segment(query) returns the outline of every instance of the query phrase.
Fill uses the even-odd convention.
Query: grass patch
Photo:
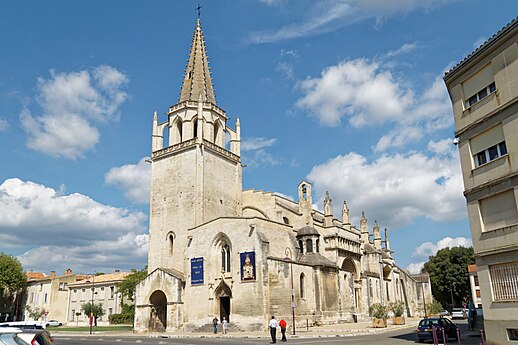
[[[59,327],[50,327],[50,326],[46,329],[53,333],[58,332],[90,332],[90,326],[72,327],[63,326]],[[115,326],[103,326],[93,327],[93,332],[100,332],[121,331],[131,331],[134,327],[130,325],[117,325]]]

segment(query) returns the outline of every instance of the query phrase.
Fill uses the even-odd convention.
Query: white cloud
[[[334,126],[339,124],[342,117],[348,116],[352,126],[359,127],[368,124],[380,123],[390,120],[394,121],[402,117],[405,110],[411,104],[412,94],[397,83],[390,72],[382,69],[381,64],[362,59],[344,61],[323,70],[320,77],[309,78],[299,83],[299,87],[305,95],[295,104],[300,108],[309,110],[323,125]]]
[[[36,100],[42,111],[42,115],[33,115],[28,108],[24,109],[20,115],[22,127],[28,135],[27,146],[32,149],[54,156],[60,156],[73,159],[84,156],[85,152],[92,149],[99,142],[100,133],[94,122],[104,122],[118,118],[118,109],[127,100],[127,93],[122,89],[128,82],[128,77],[111,66],[104,65],[96,68],[92,71],[83,71],[67,73],[61,73],[51,70],[50,79],[38,78]]]
[[[42,247],[61,248],[64,254],[75,248],[87,248],[102,253],[104,247],[117,242],[128,236],[136,238],[145,234],[147,217],[145,214],[101,204],[84,195],[76,193],[65,195],[51,188],[32,182],[12,178],[4,181],[0,186],[0,232],[2,236],[2,246],[11,247],[21,247],[32,246],[36,248]]]
[[[276,143],[277,139],[276,138],[250,137],[249,138],[245,138],[241,144],[242,158],[245,165],[249,167],[270,166],[275,166],[280,164],[280,161],[276,159],[273,155],[266,150],[268,148],[272,146]]]
[[[328,126],[338,126],[343,118],[348,118],[350,124],[355,127],[359,127],[367,125],[378,126],[388,122],[394,127],[380,137],[373,149],[377,152],[382,152],[392,148],[400,148],[409,142],[420,140],[425,134],[449,127],[452,123],[451,106],[446,88],[440,77],[435,78],[434,82],[420,95],[416,96],[414,91],[404,86],[410,84],[405,80],[397,80],[393,75],[388,66],[380,62],[371,61],[366,59],[357,59],[340,62],[336,65],[324,69],[320,77],[312,78],[299,82],[298,86],[304,95],[295,103],[298,108],[305,110],[318,119],[321,124]]]
[[[413,11],[421,9],[428,10],[441,6],[452,0],[395,0],[391,1],[381,0],[333,0],[309,1],[303,2],[300,0],[292,3],[294,8],[287,8],[290,12],[289,18],[295,18],[294,22],[288,24],[276,30],[261,31],[252,33],[250,39],[252,43],[269,43],[302,37],[311,36],[333,31],[341,28],[345,26],[354,24],[364,20],[375,19],[376,26],[378,27],[390,17],[401,14],[405,15]],[[283,4],[286,2],[279,0],[260,0],[269,5],[276,5]],[[299,9],[304,9],[301,11],[295,11]],[[296,15],[301,12],[303,15]]]
[[[9,123],[5,118],[1,117],[0,118],[0,132],[7,130],[9,127]]]
[[[125,196],[132,201],[139,203],[149,203],[150,192],[151,165],[145,161],[149,159],[149,157],[143,157],[136,165],[132,164],[124,165],[125,166],[111,168],[105,175],[105,183],[118,188],[123,191]]]
[[[422,269],[425,263],[424,261],[422,262],[412,263],[407,266],[406,270],[409,271],[410,274],[417,274],[421,273],[421,269]]]
[[[335,201],[335,214],[339,214],[342,200],[346,200],[351,210],[353,221],[358,223],[360,214],[363,209],[372,223],[375,218],[382,227],[392,228],[411,224],[417,217],[425,217],[437,221],[446,221],[462,219],[466,218],[465,200],[463,198],[463,187],[459,159],[455,156],[436,156],[428,157],[422,153],[416,152],[404,155],[400,154],[385,155],[371,162],[359,154],[353,152],[338,156],[322,164],[313,167],[307,178],[314,183],[315,195],[321,195],[318,204],[322,204],[325,191],[329,191],[331,196]]]
[[[436,254],[439,249],[449,248],[461,246],[467,248],[472,246],[472,241],[470,238],[458,237],[457,238],[445,237],[436,243],[428,242],[423,243],[418,247],[414,250],[413,256],[422,257],[428,257]]]
[[[244,151],[249,151],[258,150],[264,148],[270,147],[275,144],[275,143],[277,139],[275,138],[253,137],[250,137],[248,138],[244,138],[244,139],[241,144],[241,150]]]
[[[386,55],[387,58],[396,56],[408,53],[417,48],[417,44],[413,43],[408,43],[401,46],[401,47],[395,50],[389,51]]]

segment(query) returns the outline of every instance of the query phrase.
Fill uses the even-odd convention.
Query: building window
[[[505,141],[501,142],[475,154],[474,156],[475,166],[478,167],[486,163],[494,160],[502,156],[507,154],[507,150]]]
[[[302,274],[301,272],[299,281],[300,289],[300,298],[303,299],[305,298],[305,276],[303,272]]]
[[[492,83],[480,90],[476,93],[467,99],[465,103],[465,107],[468,108],[485,98],[490,94],[496,91],[496,87],[495,82],[492,82]]]
[[[230,261],[231,253],[230,248],[228,244],[226,244],[222,247],[221,254],[221,262],[222,272],[230,272],[231,268]]]
[[[313,248],[312,241],[311,239],[307,239],[306,242],[306,251],[307,253],[311,253],[313,252]]]
[[[110,299],[113,299],[115,294],[115,288],[116,287],[112,286],[110,288]]]
[[[315,245],[316,253],[319,253],[319,239],[317,239]]]
[[[299,240],[299,246],[301,255],[303,252],[303,241],[301,240]]]
[[[288,218],[287,217],[283,217],[283,221],[285,225],[286,224],[289,225],[290,223]]]
[[[48,294],[46,292],[44,295],[44,302],[45,304],[48,303],[47,298],[48,298]]]
[[[489,270],[494,301],[518,301],[518,262],[514,262],[512,263],[493,265],[489,265]]]
[[[109,308],[108,311],[108,316],[112,315],[113,313],[113,308]]]
[[[474,276],[474,284],[477,288],[480,284],[479,283],[479,280],[478,275],[476,276]]]
[[[68,319],[71,321],[74,321],[75,316],[76,312],[75,314],[75,309],[72,309],[71,311],[71,315],[69,316],[72,316]]]
[[[34,299],[34,293],[31,292],[30,297],[29,303],[32,303]]]
[[[518,329],[505,329],[507,330],[508,338],[511,341],[518,341]]]
[[[518,211],[515,199],[514,189],[511,189],[504,192],[479,200],[479,207],[483,228],[482,226],[483,231],[489,231],[517,224],[518,222]]]
[[[85,291],[84,287],[81,291],[81,301],[84,301],[85,299]]]
[[[39,291],[41,292],[43,288],[43,284],[40,284],[40,288]]]

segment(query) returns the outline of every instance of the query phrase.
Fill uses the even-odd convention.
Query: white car
[[[46,327],[53,326],[62,326],[62,323],[57,320],[47,320],[46,323]]]
[[[451,318],[454,319],[463,319],[467,316],[462,308],[454,308],[452,309]]]

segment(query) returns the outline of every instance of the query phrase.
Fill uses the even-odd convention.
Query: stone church
[[[257,190],[242,190],[242,166],[240,156],[241,132],[239,118],[233,128],[229,127],[227,114],[216,102],[201,24],[198,18],[178,103],[169,107],[166,120],[160,123],[156,111],[153,117],[152,140],[148,275],[136,288],[135,331],[156,331],[194,330],[206,326],[216,315],[220,320],[224,317],[239,330],[264,329],[271,314],[292,321],[292,311],[297,325],[348,322],[367,317],[370,304],[404,301],[408,316],[420,315],[423,307],[423,297],[429,304],[431,296],[428,278],[422,282],[398,267],[392,258],[387,229],[382,240],[380,226],[374,221],[373,234],[369,232],[367,220],[363,212],[359,229],[351,224],[348,206],[344,200],[341,218],[334,218],[330,195],[326,195],[323,213],[313,208],[311,184],[303,180],[298,186],[298,200],[294,201],[274,193]]]

